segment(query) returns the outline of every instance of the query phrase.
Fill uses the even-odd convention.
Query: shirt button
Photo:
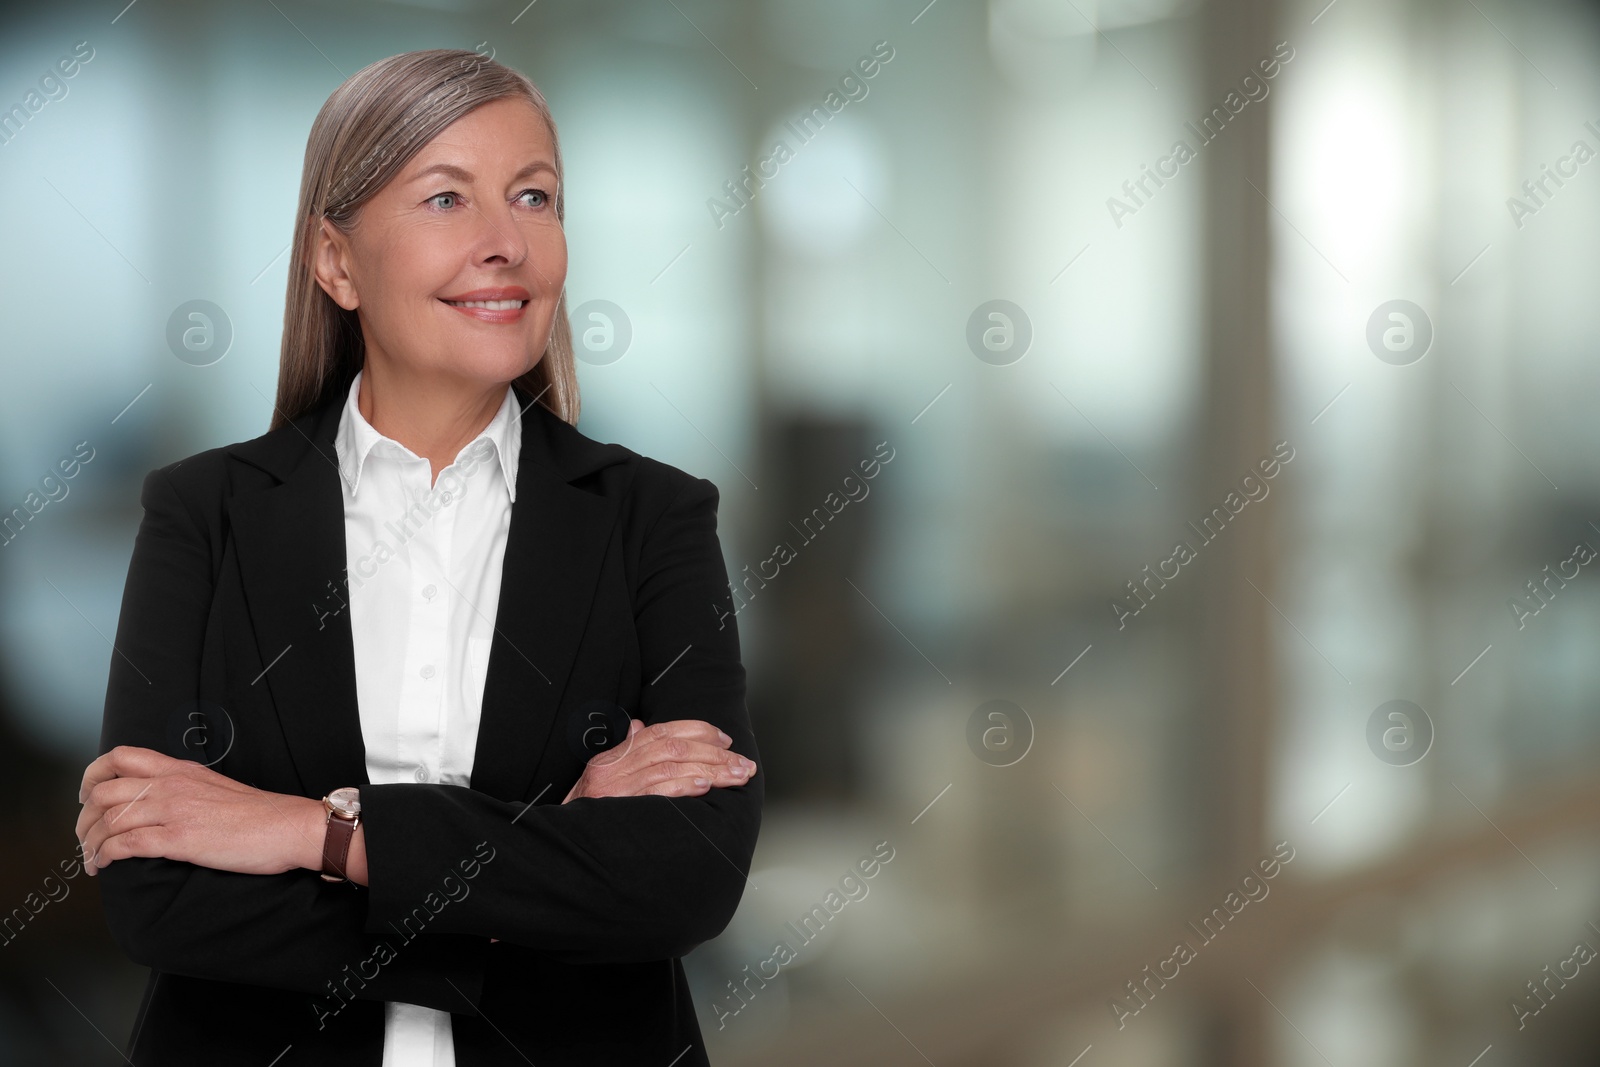
[[[426,768],[419,766],[414,773],[414,780],[418,783],[427,783],[429,775]]]
[[[435,584],[427,584],[421,591],[424,598],[431,601],[431,600],[436,594],[437,590]]]
[[[426,665],[421,668],[421,676],[425,679],[431,679],[435,673],[435,668],[431,665]]]
[[[452,500],[452,494],[448,491],[444,491],[441,496],[441,502],[448,505]]]

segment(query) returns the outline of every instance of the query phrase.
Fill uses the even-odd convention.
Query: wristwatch
[[[359,790],[355,787],[342,787],[334,790],[322,798],[327,814],[321,878],[329,882],[347,882],[346,864],[352,839],[360,820]]]

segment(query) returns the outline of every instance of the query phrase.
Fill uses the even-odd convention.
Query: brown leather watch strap
[[[333,882],[348,881],[347,869],[348,855],[359,817],[349,817],[333,811],[329,811],[323,850],[322,880]]]

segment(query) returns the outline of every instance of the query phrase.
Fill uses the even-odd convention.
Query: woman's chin
[[[486,386],[511,382],[531,370],[538,363],[522,352],[497,358],[488,356],[480,350],[464,353],[445,367],[440,368],[441,372],[459,376]]]

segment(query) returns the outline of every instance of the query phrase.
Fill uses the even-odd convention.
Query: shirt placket
[[[428,518],[425,500],[433,490],[428,487],[430,466],[425,459],[414,463],[406,484],[407,506],[420,505],[420,527],[409,543],[411,564],[407,596],[410,607],[407,645],[402,680],[403,734],[415,782],[435,782],[439,780],[446,683],[450,670],[448,634],[448,601],[444,562],[449,558],[454,508],[450,493],[440,491],[440,511]]]

